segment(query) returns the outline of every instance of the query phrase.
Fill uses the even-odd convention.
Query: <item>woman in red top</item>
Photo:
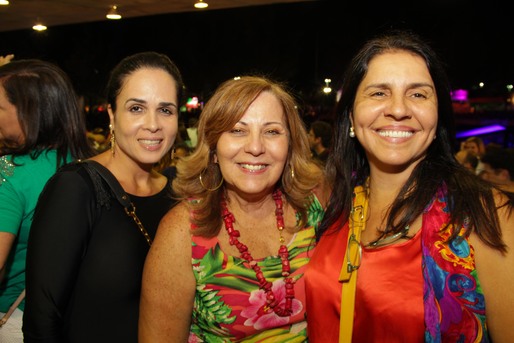
[[[500,191],[475,176],[456,161],[452,149],[454,137],[450,88],[442,65],[433,49],[413,33],[395,31],[368,41],[352,60],[345,77],[335,120],[334,145],[327,167],[333,189],[323,222],[318,232],[319,241],[306,272],[308,334],[310,342],[471,342],[514,342],[512,307],[514,298],[511,286],[514,281],[514,239],[513,194]],[[339,330],[340,318],[346,325],[344,330]],[[355,292],[349,292],[355,280]]]

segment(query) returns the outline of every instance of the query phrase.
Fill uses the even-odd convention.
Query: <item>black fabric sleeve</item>
[[[87,248],[88,237],[94,220],[95,208],[95,197],[92,183],[84,169],[78,170],[61,171],[54,175],[48,182],[39,198],[29,236],[27,255],[26,278],[26,302],[23,321],[23,329],[25,342],[64,342],[63,329],[67,324],[63,319],[69,306],[80,265]],[[95,319],[91,318],[93,324]]]

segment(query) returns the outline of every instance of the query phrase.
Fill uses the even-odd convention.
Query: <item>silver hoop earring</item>
[[[202,187],[206,190],[210,192],[212,192],[218,190],[222,185],[224,180],[221,177],[220,183],[214,188],[208,188],[204,185],[203,181],[202,176],[207,169],[205,169],[200,173],[199,177],[199,181]]]
[[[351,127],[350,128],[349,137],[354,138],[355,136],[355,134],[353,126]]]

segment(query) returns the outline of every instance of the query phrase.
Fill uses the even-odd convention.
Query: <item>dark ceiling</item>
[[[263,5],[286,3],[296,3],[316,0],[203,0],[210,5],[202,10],[194,8],[194,3],[198,0],[10,0],[10,5],[0,6],[0,32],[28,29],[39,21],[48,27],[60,25],[75,24],[107,20],[105,16],[112,5],[118,6],[118,12],[125,18],[141,17],[160,14],[189,12],[194,11],[205,11]]]
[[[493,92],[503,94],[507,85],[514,84],[514,56],[511,12],[507,11],[503,3],[462,0],[434,0],[428,4],[415,2],[408,5],[372,0],[358,2],[341,0],[209,0],[209,7],[205,10],[194,10],[192,0],[119,0],[118,4],[124,19],[115,22],[104,18],[111,3],[104,0],[11,0],[11,6],[0,6],[0,55],[13,53],[16,59],[39,58],[56,62],[72,76],[80,91],[100,90],[110,69],[125,55],[142,50],[155,50],[168,54],[181,67],[190,90],[206,94],[225,79],[245,73],[263,73],[286,81],[304,94],[322,89],[325,78],[331,78],[333,87],[337,87],[348,60],[365,39],[386,29],[404,27],[413,29],[430,40],[445,60],[453,87],[469,89],[478,93]],[[38,15],[43,19],[51,13],[56,15],[54,21],[45,21],[49,30],[35,33],[30,27]],[[19,21],[18,14],[28,20],[23,24]],[[477,88],[480,82],[485,82],[485,87]]]

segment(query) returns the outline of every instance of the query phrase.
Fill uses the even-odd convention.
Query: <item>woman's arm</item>
[[[7,232],[1,232],[0,230],[0,283],[1,283],[5,275],[5,269],[7,260],[12,247],[16,237],[14,234]]]
[[[323,178],[317,186],[313,190],[313,192],[324,209],[325,209],[328,203],[330,197],[330,193],[331,191],[327,183],[325,178]]]
[[[87,183],[83,177],[74,172],[65,172],[57,174],[49,180],[42,193],[37,204],[29,236],[27,252],[26,283],[26,299],[23,330],[25,342],[62,342],[63,326],[66,311],[73,291],[83,256],[86,251],[91,226],[93,220],[92,209],[94,209],[94,194],[91,189],[92,185]]]
[[[487,324],[492,340],[496,343],[504,343],[514,342],[514,293],[511,286],[514,285],[514,212],[510,212],[513,208],[505,206],[498,210],[502,232],[502,237],[508,249],[507,253],[503,254],[497,250],[491,248],[485,244],[475,235],[471,235],[471,241],[475,249],[475,257],[478,276],[485,296],[486,308]]]
[[[145,262],[140,306],[139,329],[139,343],[178,342],[187,342],[191,320],[196,283],[192,268],[192,245],[190,231],[189,211],[185,203],[180,203],[168,212],[163,218],[160,224],[154,241]]]
[[[9,265],[8,260],[11,250],[15,246],[15,242],[18,235],[23,220],[24,212],[24,201],[20,198],[18,190],[14,188],[13,184],[8,181],[0,184],[0,284],[2,281],[6,273],[6,269]]]

